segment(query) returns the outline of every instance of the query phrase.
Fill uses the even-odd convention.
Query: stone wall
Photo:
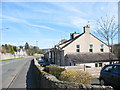
[[[109,86],[102,86],[96,85],[98,86],[93,85],[89,85],[79,84],[74,82],[70,82],[62,81],[59,80],[54,76],[43,71],[42,70],[43,68],[38,66],[34,64],[34,68],[33,66],[34,70],[34,73],[36,77],[35,78],[35,79],[37,83],[37,88],[48,88],[57,90],[61,89],[70,90],[75,90],[73,89],[77,90],[75,89],[82,90],[97,90],[95,89],[102,90],[113,90],[113,88]],[[35,60],[36,59],[34,59],[33,64]]]

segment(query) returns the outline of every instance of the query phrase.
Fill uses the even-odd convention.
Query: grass
[[[0,60],[0,62],[5,61],[15,60],[18,59],[22,59],[24,57],[20,58],[16,58],[10,59]]]

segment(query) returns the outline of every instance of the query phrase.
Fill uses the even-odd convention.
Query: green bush
[[[52,66],[46,66],[44,69],[44,71],[55,76],[57,78],[59,78],[61,73],[62,72],[66,69],[58,67]]]
[[[7,51],[3,49],[2,51],[1,49],[1,53],[5,54],[6,52]]]
[[[91,84],[92,76],[87,72],[86,72],[79,70],[70,70],[62,72],[59,78],[60,80],[64,81],[73,82],[85,84]]]

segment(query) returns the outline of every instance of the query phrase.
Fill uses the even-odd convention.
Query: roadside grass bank
[[[25,58],[26,57],[21,57],[23,58],[14,58],[10,59],[0,60],[0,62],[13,60]]]

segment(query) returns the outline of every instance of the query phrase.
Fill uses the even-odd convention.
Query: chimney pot
[[[79,35],[81,34],[79,33],[73,32],[75,33],[71,33],[70,35],[71,39],[73,39]]]
[[[90,26],[88,25],[87,24],[84,28],[84,33],[90,33]]]

